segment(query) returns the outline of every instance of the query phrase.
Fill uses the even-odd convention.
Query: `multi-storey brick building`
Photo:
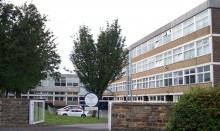
[[[128,74],[121,79],[111,84],[109,88],[117,100],[126,100],[127,97],[135,101],[158,101],[162,102],[173,101],[177,101],[182,94],[191,90],[191,87],[200,87],[209,88],[218,85],[220,81],[220,0],[208,0],[200,5],[174,20],[138,41],[129,47],[129,59],[130,63],[127,68]],[[107,91],[105,95],[110,94]]]

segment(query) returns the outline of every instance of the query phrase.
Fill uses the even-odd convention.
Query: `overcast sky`
[[[171,21],[195,7],[206,1],[207,0],[5,0],[16,5],[20,5],[25,2],[35,4],[40,13],[48,15],[48,19],[50,20],[47,25],[57,38],[56,43],[58,43],[58,52],[61,57],[62,62],[60,66],[61,68],[65,67],[73,70],[73,66],[69,58],[73,45],[73,40],[72,36],[78,32],[79,26],[84,24],[91,28],[95,39],[97,35],[100,27],[106,27],[106,21],[112,22],[113,20],[118,19],[122,29],[122,33],[126,38],[126,42],[127,46],[132,44]]]

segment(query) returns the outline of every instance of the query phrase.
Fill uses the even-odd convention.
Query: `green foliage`
[[[193,89],[190,93],[184,94],[183,96],[176,105],[170,118],[169,123],[167,127],[168,130],[172,131],[176,131],[178,130],[183,131],[187,131],[192,130],[192,131],[196,130],[200,131],[201,130],[207,131],[209,130],[216,131],[220,129],[220,89],[219,87],[217,88],[213,88],[205,89],[197,88]]]
[[[92,92],[101,97],[103,93],[106,89],[110,83],[120,78],[126,72],[122,72],[122,68],[126,66],[128,62],[127,58],[128,52],[124,47],[125,38],[121,36],[121,30],[118,24],[118,20],[116,20],[110,25],[107,21],[107,26],[105,30],[101,29],[98,38],[97,43],[94,42],[93,37],[90,32],[90,29],[86,26],[80,26],[79,33],[77,37],[74,41],[74,48],[70,58],[75,66],[76,72],[81,81],[89,92]]]
[[[56,71],[60,62],[60,58],[56,51],[56,45],[54,42],[54,38],[53,33],[46,29],[46,25],[47,19],[45,15],[42,16],[38,11],[36,7],[32,4],[27,5],[26,3],[20,7],[13,5],[14,4],[3,3],[3,4],[0,14],[0,82],[1,80],[0,88],[1,92],[5,90],[8,92],[16,92],[16,95],[34,88],[38,84],[40,80],[45,78],[47,74],[59,75],[60,74]]]

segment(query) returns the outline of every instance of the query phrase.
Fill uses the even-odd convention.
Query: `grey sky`
[[[33,2],[42,14],[46,14],[51,21],[46,24],[54,33],[57,38],[56,42],[59,43],[58,48],[58,52],[61,56],[62,61],[61,68],[66,67],[73,70],[73,65],[69,59],[69,55],[71,52],[73,44],[71,36],[72,36],[78,32],[79,26],[85,24],[91,28],[95,39],[97,35],[100,27],[105,27],[107,21],[111,22],[117,18],[122,29],[122,33],[126,38],[126,43],[128,46],[132,44],[147,35],[183,14],[195,7],[204,2],[206,0],[61,0],[5,0],[15,4],[20,5],[27,1],[27,3]]]

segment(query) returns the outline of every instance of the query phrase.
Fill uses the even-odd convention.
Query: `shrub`
[[[189,93],[184,94],[182,97],[179,101],[175,106],[169,120],[167,127],[168,130],[173,131],[181,130],[186,131],[193,130],[203,130],[207,131],[210,130],[214,131],[216,130],[220,130],[220,89],[219,87],[217,88],[211,88],[207,89],[195,88]]]

